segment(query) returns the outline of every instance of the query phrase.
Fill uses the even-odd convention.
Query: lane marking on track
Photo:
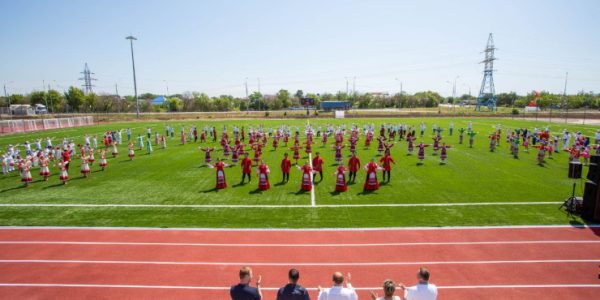
[[[524,205],[558,205],[564,202],[562,201],[558,202],[483,202],[461,203],[393,203],[371,204],[339,204],[301,205],[242,205],[244,204],[236,205],[186,204],[94,204],[70,203],[0,203],[0,207],[76,207],[99,208],[123,207],[128,208],[220,208],[258,208],[262,209],[275,208],[351,208],[378,207],[441,207],[464,206],[501,206]],[[314,185],[311,191],[312,196],[314,193]],[[315,200],[311,195],[311,202]]]
[[[588,224],[560,225],[509,225],[487,226],[455,226],[433,227],[373,227],[323,228],[207,228],[171,227],[173,228],[147,227],[112,227],[68,226],[0,226],[0,231],[5,230],[25,230],[29,231],[42,230],[90,230],[109,231],[113,230],[130,231],[198,231],[235,232],[246,232],[250,231],[261,232],[274,232],[303,231],[310,232],[327,231],[340,232],[349,231],[430,231],[461,230],[487,230],[510,229],[589,229],[600,228],[600,225]]]
[[[194,286],[172,285],[136,285],[114,284],[85,284],[63,283],[0,283],[0,287],[52,287],[75,288],[119,288],[142,289],[178,289],[201,290],[207,290],[228,291],[232,287],[226,286]],[[458,286],[437,286],[438,289],[514,289],[537,288],[600,288],[600,284],[541,284],[535,285],[480,285]],[[376,287],[354,287],[355,290],[378,290],[382,288],[378,286]],[[279,290],[279,287],[261,287],[261,290],[271,291],[275,291]],[[319,288],[308,288],[306,289],[315,291]]]
[[[0,245],[93,245],[140,246],[181,246],[204,247],[379,247],[402,246],[418,246],[463,245],[536,245],[540,244],[544,245],[555,244],[600,244],[600,240],[536,240],[532,241],[495,241],[473,242],[411,242],[389,243],[347,243],[301,244],[289,243],[285,244],[279,243],[263,243],[254,243],[250,244],[244,243],[195,243],[173,242],[124,242],[102,241],[0,241]]]
[[[549,260],[512,260],[464,261],[426,261],[404,262],[213,262],[171,261],[139,261],[117,260],[75,260],[27,259],[20,260],[17,259],[13,260],[0,260],[0,263],[9,264],[9,263],[30,264],[95,264],[150,265],[181,265],[204,266],[287,266],[306,266],[319,267],[342,266],[381,266],[436,265],[474,265],[497,264],[518,264],[561,263],[599,263],[600,259]]]

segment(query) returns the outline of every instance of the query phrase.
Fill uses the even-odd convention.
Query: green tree
[[[91,93],[87,95],[86,94],[84,102],[85,104],[85,109],[83,110],[94,112],[96,111],[97,104],[98,98],[96,94],[95,93]]]
[[[265,109],[264,97],[263,96],[261,93],[256,91],[249,95],[250,104],[250,108],[255,110],[259,110]]]
[[[282,90],[279,90],[276,96],[278,103],[279,108],[287,108],[291,106],[291,104],[290,95],[288,91],[284,89],[280,89]]]
[[[49,90],[46,96],[48,102],[49,108],[48,108],[50,112],[57,112],[61,110],[63,103],[63,97],[61,93],[56,90]]]
[[[67,92],[66,91],[65,96],[67,103],[71,110],[75,111],[79,111],[80,107],[84,103],[85,99],[85,95],[84,95],[83,91],[76,87],[72,86],[71,86]]]
[[[170,97],[166,99],[163,105],[168,111],[181,111],[181,110],[183,107],[183,103],[181,99],[177,97]]]
[[[203,93],[199,93],[195,92],[197,93],[193,93],[194,105],[194,110],[200,111],[204,111],[204,112],[213,110],[212,103],[210,98],[207,94]]]
[[[20,94],[13,94],[8,97],[10,99],[10,103],[13,104],[25,104],[26,102],[26,97]]]
[[[304,93],[302,90],[297,90],[297,91],[294,95],[297,99],[298,97],[298,99],[303,97]]]
[[[33,105],[37,104],[41,104],[45,105],[46,101],[46,92],[42,91],[33,91],[29,96],[30,104]]]

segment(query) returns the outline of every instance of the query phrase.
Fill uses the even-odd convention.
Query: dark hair
[[[246,266],[245,266],[240,269],[239,274],[240,279],[244,279],[245,277],[250,275],[251,271],[251,268]]]
[[[297,269],[293,268],[291,269],[290,269],[288,273],[288,277],[291,281],[295,282],[298,281],[299,277],[299,271]]]
[[[337,272],[333,274],[333,278],[332,278],[335,283],[338,284],[342,284],[344,281],[344,276],[339,273],[337,273]]]
[[[429,271],[425,268],[420,268],[418,274],[419,277],[425,281],[428,281],[430,276],[430,275]]]

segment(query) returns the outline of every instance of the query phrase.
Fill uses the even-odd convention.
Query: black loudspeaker
[[[600,164],[594,163],[590,163],[589,166],[588,174],[587,175],[587,179],[595,183],[600,183]]]
[[[569,169],[568,178],[576,179],[580,179],[582,176],[582,165],[580,162],[574,161],[576,162],[570,162],[569,165]]]
[[[600,222],[600,191],[598,187],[598,183],[587,181],[585,185],[581,214],[581,217],[586,220]]]

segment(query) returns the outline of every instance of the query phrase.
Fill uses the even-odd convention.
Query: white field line
[[[71,230],[106,231],[110,230],[131,231],[187,231],[246,232],[250,231],[261,232],[287,232],[291,231],[300,232],[309,232],[330,231],[334,232],[355,231],[432,231],[459,230],[487,230],[510,229],[535,229],[539,230],[548,229],[585,229],[600,228],[600,224],[575,224],[571,225],[513,225],[483,226],[455,226],[433,227],[371,227],[325,228],[219,228],[201,227],[197,228],[191,227],[111,227],[61,226],[0,226],[0,231],[5,230],[25,230],[29,231],[40,230]]]
[[[242,204],[238,205],[202,204],[110,204],[94,204],[72,203],[0,203],[0,207],[86,207],[91,208],[112,207],[141,208],[258,208],[262,209],[275,208],[277,209],[282,208],[352,208],[377,207],[441,207],[464,206],[501,206],[524,205],[559,205],[563,201],[555,202],[484,202],[462,203],[393,203],[371,204],[322,204],[318,205],[314,204],[314,185],[311,194],[311,205],[259,205],[246,205]]]
[[[74,260],[28,259],[20,260],[16,259],[14,260],[0,260],[0,264],[18,263],[23,264],[27,263],[32,264],[99,264],[122,265],[179,265],[202,266],[287,266],[304,266],[319,267],[342,266],[404,266],[417,265],[421,266],[426,265],[475,265],[498,264],[522,264],[575,263],[600,263],[600,259],[556,260],[495,260],[481,261],[477,260],[471,261],[425,261],[403,262],[206,262],[184,261],[140,261],[118,260]]]
[[[315,189],[316,187],[314,183],[313,184],[314,176],[312,172],[311,172],[309,178],[310,178],[312,187],[310,192],[311,202],[311,207],[315,207],[316,206]],[[312,163],[312,162],[312,149],[308,156],[309,162],[312,171],[313,166]],[[307,125],[310,125],[308,118],[307,120]]]
[[[168,242],[140,242],[86,241],[0,241],[0,245],[93,245],[128,246],[177,246],[204,247],[374,247],[429,246],[438,246],[453,245],[455,246],[466,245],[470,246],[475,245],[530,245],[571,244],[600,244],[600,240],[534,240],[532,241],[501,241],[465,242],[410,242],[388,243],[336,243],[314,244],[300,244],[290,243],[286,244],[278,243],[254,243],[250,244],[246,243],[185,243],[178,242],[176,243]]]
[[[140,289],[169,289],[192,290],[207,290],[226,291],[230,290],[230,286],[194,286],[172,285],[136,285],[114,284],[92,284],[56,283],[0,283],[0,287],[40,287],[45,288],[49,287],[70,288],[117,288]],[[438,289],[504,289],[547,288],[600,288],[600,284],[539,284],[537,285],[480,285],[458,286],[437,286]],[[381,289],[381,287],[354,287],[355,290],[369,290],[377,291]],[[261,290],[270,291],[275,291],[279,290],[279,287],[261,287]],[[309,290],[315,291],[319,288],[306,288]]]

